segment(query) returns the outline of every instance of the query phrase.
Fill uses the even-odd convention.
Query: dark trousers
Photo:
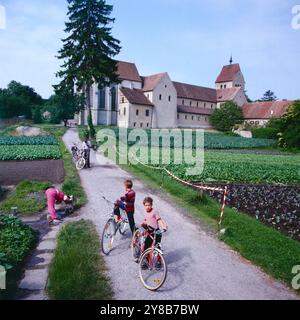
[[[151,237],[149,236],[148,235],[145,241],[144,251],[148,250],[147,249],[151,247],[153,241]],[[160,243],[161,243],[162,237],[161,233],[160,235],[156,235],[156,239],[155,244],[156,245]],[[151,233],[151,236],[154,237],[154,233]]]
[[[85,167],[90,168],[90,149],[86,150],[84,150],[84,154],[86,162],[86,163]]]
[[[132,234],[133,235],[135,231],[135,226],[134,213],[127,213],[127,216],[130,227]],[[125,204],[123,202],[119,202],[119,204],[117,205],[115,205],[114,212],[114,214],[120,217],[120,209],[125,210]]]

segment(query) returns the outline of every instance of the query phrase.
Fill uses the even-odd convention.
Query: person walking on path
[[[90,150],[92,147],[90,140],[87,138],[86,137],[83,143],[84,156],[86,161],[85,169],[86,168],[91,168],[90,165]]]

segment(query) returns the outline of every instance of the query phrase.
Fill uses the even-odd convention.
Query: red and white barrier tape
[[[226,202],[228,195],[228,189],[227,185],[224,189],[220,188],[217,188],[201,186],[190,183],[181,179],[165,168],[157,167],[148,165],[140,161],[135,155],[131,154],[136,161],[145,167],[152,169],[163,171],[164,171],[170,176],[174,179],[188,186],[202,190],[207,191],[211,191],[224,192],[224,194],[222,206],[221,213],[219,221],[219,227],[222,223],[225,210]],[[116,153],[120,156],[125,157],[125,155],[123,155],[117,150],[116,146],[114,146]]]

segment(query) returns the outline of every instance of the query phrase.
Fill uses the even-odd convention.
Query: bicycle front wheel
[[[131,244],[131,251],[132,257],[135,262],[138,262],[139,256],[140,258],[141,251],[140,244],[140,240],[142,235],[140,230],[136,230],[134,233]]]
[[[159,250],[150,248],[144,252],[140,259],[139,264],[139,273],[141,281],[145,288],[152,291],[155,291],[162,287],[166,280],[167,274],[167,265],[162,253]]]
[[[127,230],[128,224],[127,215],[125,211],[121,210],[121,218],[122,222],[119,227],[119,231],[122,236],[125,235],[125,234]]]
[[[85,166],[86,162],[84,158],[80,158],[76,163],[76,166],[77,170],[82,170]]]
[[[102,236],[101,247],[102,245],[102,252],[106,255],[108,255],[111,251],[113,247],[113,245],[115,234],[115,223],[114,219],[109,219],[106,224],[103,231]]]

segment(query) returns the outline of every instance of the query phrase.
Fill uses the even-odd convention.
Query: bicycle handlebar
[[[104,196],[101,197],[108,203],[111,204],[115,205],[113,204],[115,203],[109,200]]]

